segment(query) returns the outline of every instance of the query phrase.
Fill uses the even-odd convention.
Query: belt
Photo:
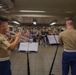
[[[70,50],[64,49],[65,52],[76,52],[76,50]]]
[[[4,57],[6,58],[0,58],[0,61],[5,61],[9,60],[9,57]]]

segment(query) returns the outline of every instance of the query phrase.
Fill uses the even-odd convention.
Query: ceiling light
[[[33,24],[36,25],[37,24],[37,20],[35,19],[33,19]]]
[[[56,23],[57,22],[53,22],[49,25],[55,25]]]
[[[0,6],[0,8],[1,10],[2,6]]]
[[[32,23],[35,25],[38,23],[34,22]]]
[[[40,13],[44,13],[46,11],[41,11],[29,10],[21,10],[18,12],[33,12]]]
[[[64,11],[67,13],[75,13],[72,11]]]
[[[15,21],[13,21],[13,23],[17,24],[21,24],[19,22]]]

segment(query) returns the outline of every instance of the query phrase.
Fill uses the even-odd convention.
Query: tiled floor
[[[52,46],[46,47],[39,46],[38,52],[37,53],[33,52],[30,52],[29,55],[30,69],[30,75],[49,75],[49,73],[52,62],[56,48],[56,46]],[[22,52],[14,51],[13,53],[12,51],[11,60],[11,65],[12,75],[28,75],[27,72],[27,56],[26,52]],[[58,51],[55,62],[52,72],[53,74],[57,75],[61,75],[61,64],[62,52],[63,50],[62,46],[59,46]]]

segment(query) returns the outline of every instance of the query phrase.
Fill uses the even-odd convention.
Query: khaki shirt
[[[68,29],[67,29],[59,34],[59,42],[64,44],[64,49],[71,50],[76,50],[76,30],[72,28]]]
[[[11,56],[10,55],[10,50],[8,50],[8,48],[10,45],[10,44],[5,37],[1,34],[0,35],[0,58],[3,58]]]

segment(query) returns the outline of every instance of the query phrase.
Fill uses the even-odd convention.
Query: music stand
[[[19,47],[19,51],[25,51],[27,54],[27,74],[30,75],[30,70],[29,57],[29,53],[32,52],[37,52],[38,50],[38,43],[34,42],[24,42],[26,43],[22,42],[21,42]],[[25,47],[26,47],[26,48],[25,49]]]
[[[48,39],[50,45],[57,45],[56,49],[53,60],[51,66],[49,73],[49,75],[55,75],[53,74],[52,73],[53,68],[55,61],[56,57],[59,45],[58,39],[58,35],[53,35],[55,34],[51,35],[47,35]]]

